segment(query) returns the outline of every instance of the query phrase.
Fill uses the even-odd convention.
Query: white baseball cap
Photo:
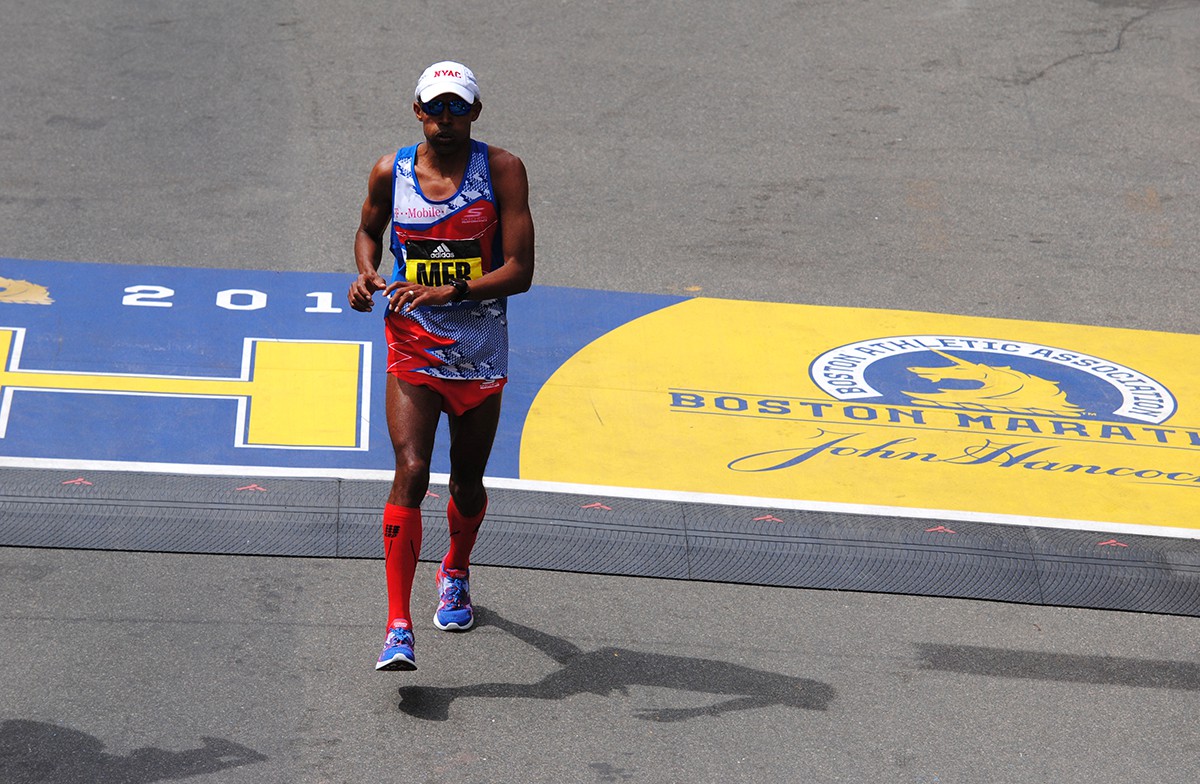
[[[476,102],[480,96],[479,87],[474,74],[466,65],[452,61],[441,61],[430,66],[422,73],[416,85],[415,97],[418,102],[425,102],[445,93],[452,93],[471,103]]]

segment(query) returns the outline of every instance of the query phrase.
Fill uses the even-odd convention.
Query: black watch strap
[[[453,279],[448,282],[455,290],[452,301],[455,302],[463,301],[469,292],[469,286],[466,280],[457,279]]]

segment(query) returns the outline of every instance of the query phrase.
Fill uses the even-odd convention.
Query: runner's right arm
[[[378,271],[382,259],[383,245],[382,239],[391,219],[393,155],[382,156],[371,171],[368,184],[368,193],[362,207],[360,221],[355,237],[354,252],[358,275],[349,287],[348,298],[350,306],[355,310],[366,312],[372,310],[374,303],[372,294],[385,288],[387,284]]]

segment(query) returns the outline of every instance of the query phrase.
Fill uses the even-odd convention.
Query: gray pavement
[[[444,55],[464,58],[483,80],[485,110],[478,136],[521,154],[532,174],[541,284],[1008,317],[1195,333],[1200,193],[1200,2],[1088,0],[560,4],[513,1],[436,6],[333,2],[67,2],[9,3],[0,30],[0,255],[42,259],[349,272],[351,238],[370,163],[416,135],[406,102],[418,70]],[[1199,760],[1197,633],[1193,618],[482,568],[475,577],[483,624],[454,638],[418,627],[420,671],[406,676],[374,674],[383,602],[381,565],[359,561],[0,549],[0,779],[7,781],[418,781],[1193,782]]]
[[[194,779],[228,782],[764,781],[1189,781],[1194,775],[1200,666],[1180,649],[1192,623],[1168,617],[942,600],[493,569],[479,569],[473,584],[482,610],[479,629],[452,636],[432,629],[432,567],[423,563],[417,579],[419,671],[401,675],[372,672],[380,628],[380,565],[369,561],[3,550],[0,631],[6,722],[0,726],[0,778],[6,781],[155,782],[209,769]]]

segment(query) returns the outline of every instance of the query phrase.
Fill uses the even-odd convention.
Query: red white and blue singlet
[[[499,217],[492,186],[487,144],[472,140],[470,156],[459,192],[443,202],[426,199],[414,172],[417,144],[399,150],[395,160],[391,249],[396,260],[393,281],[404,280],[430,286],[445,285],[453,279],[475,280],[503,264]],[[501,379],[507,376],[508,341],[505,297],[414,308],[404,313],[387,312],[390,374],[417,373],[444,380]]]

